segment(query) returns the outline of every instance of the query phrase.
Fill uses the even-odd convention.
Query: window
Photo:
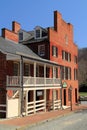
[[[63,49],[62,54],[62,59],[65,60],[65,51]]]
[[[68,67],[68,79],[71,80],[71,68]]]
[[[58,78],[58,68],[54,68],[53,71],[54,69],[53,75],[54,77],[52,78]]]
[[[69,53],[65,52],[65,60],[68,61],[68,54]]]
[[[78,78],[78,73],[77,69],[74,69],[74,80],[77,80]]]
[[[20,32],[19,35],[19,40],[23,40],[23,32]]]
[[[70,80],[71,78],[71,69],[72,68],[68,67],[63,66],[62,69],[62,79],[65,80]]]
[[[19,63],[14,63],[13,68],[13,72],[14,76],[18,76],[19,74]]]
[[[45,54],[45,45],[38,45],[38,55],[40,56],[44,56]]]
[[[58,48],[56,46],[52,46],[52,56],[58,57]]]
[[[68,61],[71,62],[71,55],[72,54],[68,53]]]
[[[63,50],[62,51],[62,59],[67,61],[70,62],[71,60],[71,54]]]
[[[36,69],[36,77],[39,77],[39,66],[37,64]]]
[[[74,56],[74,63],[78,64],[77,63],[77,56]]]
[[[29,74],[30,72],[30,68],[29,64],[25,64],[24,67],[24,76],[29,76],[31,74]]]
[[[40,29],[36,29],[36,38],[40,38]]]

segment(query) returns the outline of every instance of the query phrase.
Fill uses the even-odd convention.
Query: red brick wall
[[[11,40],[15,42],[18,42],[18,35],[15,33],[9,30],[4,28],[3,30],[2,28],[2,37],[7,38],[5,39]]]
[[[78,69],[78,65],[74,63],[74,56],[78,56],[78,49],[76,45],[74,44],[73,37],[73,27],[70,23],[66,23],[62,18],[62,15],[56,11],[54,13],[54,30],[50,28],[47,30],[49,30],[49,34],[50,48],[50,60],[55,61],[59,64],[64,66],[71,67],[71,74],[72,80],[68,80],[66,81],[67,85],[66,92],[67,97],[66,98],[66,105],[69,105],[68,96],[68,89],[70,86],[71,84],[73,88],[72,92],[73,98],[73,104],[75,104],[75,88],[79,89],[78,88],[78,81],[76,80],[74,80],[74,68]],[[63,60],[62,59],[62,50],[67,51],[65,52],[71,53],[71,62],[70,62]],[[57,47],[58,49],[58,57],[56,57],[52,56],[52,47],[53,45]],[[68,44],[66,44],[65,37],[66,33],[68,37]]]
[[[3,37],[10,40],[14,41],[14,42],[18,43],[19,39],[18,35],[18,31],[19,31],[21,27],[20,28],[20,24],[14,21],[12,23],[12,30],[9,30],[5,28],[2,29],[2,37]]]
[[[0,52],[0,104],[5,104],[6,100],[6,56]]]
[[[41,58],[49,59],[50,54],[49,50],[50,52],[49,47],[49,42],[43,41],[45,42],[40,42],[28,44],[28,46],[32,51],[33,49],[33,53],[34,51],[37,55],[38,53],[38,45],[45,45],[45,55],[40,57],[43,57]]]

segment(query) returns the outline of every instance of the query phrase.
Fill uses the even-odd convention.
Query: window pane
[[[19,64],[18,63],[14,63],[14,67],[13,70],[14,76],[18,76],[19,74]]]
[[[40,36],[40,30],[36,30],[36,38],[39,38]]]
[[[25,64],[24,69],[24,74],[25,76],[29,76],[29,64]]]
[[[52,56],[56,56],[57,58],[58,54],[58,48],[56,46],[52,46]]]
[[[45,54],[45,45],[39,45],[38,48],[38,55],[40,56],[44,56]]]

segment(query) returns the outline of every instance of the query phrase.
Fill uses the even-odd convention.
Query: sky
[[[54,11],[56,10],[62,14],[62,18],[68,23],[70,23],[73,25],[74,29],[74,44],[75,42],[78,46],[78,48],[82,48],[87,47],[87,0],[0,0],[0,29],[5,28],[11,29],[12,27],[12,21],[16,21],[21,24],[21,28],[27,31],[33,30],[35,27],[36,26],[42,26],[43,28],[53,26],[54,24]],[[1,35],[1,31],[0,31],[0,35]]]

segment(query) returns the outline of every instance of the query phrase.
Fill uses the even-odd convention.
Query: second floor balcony
[[[37,77],[31,77],[23,76],[23,87],[32,87],[36,86],[37,87],[46,87],[44,86],[49,87],[50,86],[51,87],[58,86],[56,87],[60,86],[61,82],[60,78],[51,78]],[[20,76],[7,76],[7,86],[12,87],[19,87],[20,85]]]

